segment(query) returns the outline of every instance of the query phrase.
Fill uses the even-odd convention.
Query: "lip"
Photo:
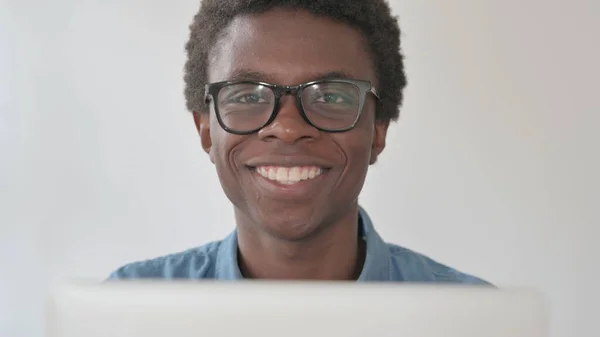
[[[266,178],[259,174],[256,170],[251,167],[247,167],[248,171],[251,175],[252,179],[260,191],[275,199],[282,200],[292,200],[311,199],[321,191],[323,186],[323,180],[330,174],[328,169],[324,170],[320,175],[312,179],[303,180],[290,185],[277,182]]]
[[[264,156],[255,158],[246,162],[245,165],[251,168],[254,168],[262,166],[294,167],[313,166],[320,167],[326,171],[330,169],[335,165],[325,160],[317,158],[312,157],[298,156]]]

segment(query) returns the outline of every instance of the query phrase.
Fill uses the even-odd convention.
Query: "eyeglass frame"
[[[323,79],[292,86],[287,86],[277,85],[265,82],[248,80],[214,82],[205,85],[205,92],[204,99],[207,106],[212,100],[214,106],[215,112],[219,125],[227,132],[238,135],[247,135],[255,133],[259,131],[273,122],[277,116],[280,110],[282,97],[288,95],[296,95],[296,104],[303,119],[311,126],[323,132],[334,133],[346,132],[354,128],[358,123],[362,115],[368,92],[373,94],[378,101],[380,98],[378,92],[369,80],[360,80],[341,78],[333,78],[331,79]],[[359,89],[359,106],[356,119],[350,126],[340,129],[328,129],[319,127],[312,122],[306,114],[302,100],[302,93],[305,88],[319,83],[344,83],[353,85]],[[218,102],[218,96],[221,90],[225,87],[237,84],[253,84],[263,86],[269,88],[273,92],[275,99],[273,110],[267,121],[261,127],[247,131],[239,131],[228,127],[224,122],[219,112]]]

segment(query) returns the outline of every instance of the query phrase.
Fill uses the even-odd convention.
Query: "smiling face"
[[[195,114],[196,123],[200,133],[203,146],[216,166],[223,189],[235,207],[238,226],[256,233],[267,233],[280,239],[295,241],[309,238],[338,223],[340,219],[356,212],[358,196],[363,186],[369,165],[374,163],[384,147],[388,122],[375,122],[376,97],[368,93],[361,118],[354,129],[339,133],[323,132],[308,124],[302,117],[294,96],[282,96],[278,114],[274,121],[257,132],[249,135],[236,135],[225,131],[218,123],[212,103],[210,115]],[[353,79],[371,81],[376,87],[377,81],[365,42],[360,32],[350,26],[301,11],[275,9],[262,14],[236,18],[219,41],[210,58],[208,83],[235,80],[257,80],[279,85],[296,85],[315,80],[332,73],[346,74]]]

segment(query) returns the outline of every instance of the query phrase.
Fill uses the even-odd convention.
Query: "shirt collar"
[[[358,280],[359,282],[366,281],[384,281],[389,279],[389,249],[385,243],[375,230],[372,221],[365,210],[359,206],[359,233],[366,242],[367,249],[365,262],[361,273]],[[239,280],[243,279],[238,262],[238,251],[237,230],[234,230],[228,237],[224,239],[220,245],[216,261],[216,268],[215,275],[218,280]]]
[[[359,277],[358,281],[385,281],[389,280],[389,249],[387,245],[375,230],[373,223],[366,211],[361,207],[359,207],[359,226],[362,230],[363,239],[366,240],[366,245],[367,249],[365,262],[361,273]]]

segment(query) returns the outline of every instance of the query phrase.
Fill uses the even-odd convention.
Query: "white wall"
[[[395,12],[400,13],[410,83],[400,123],[392,127],[388,149],[377,166],[372,169],[362,199],[385,238],[501,285],[532,286],[546,293],[553,312],[552,336],[593,336],[599,293],[595,286],[598,231],[600,198],[599,118],[600,1],[515,0],[475,1],[394,1]],[[181,74],[188,25],[197,7],[197,0],[162,1],[0,0],[0,336],[41,336],[42,298],[48,287],[65,278],[82,277],[100,279],[125,262],[182,250],[223,236],[232,229],[233,218],[214,171],[200,147],[190,115],[184,109]]]

